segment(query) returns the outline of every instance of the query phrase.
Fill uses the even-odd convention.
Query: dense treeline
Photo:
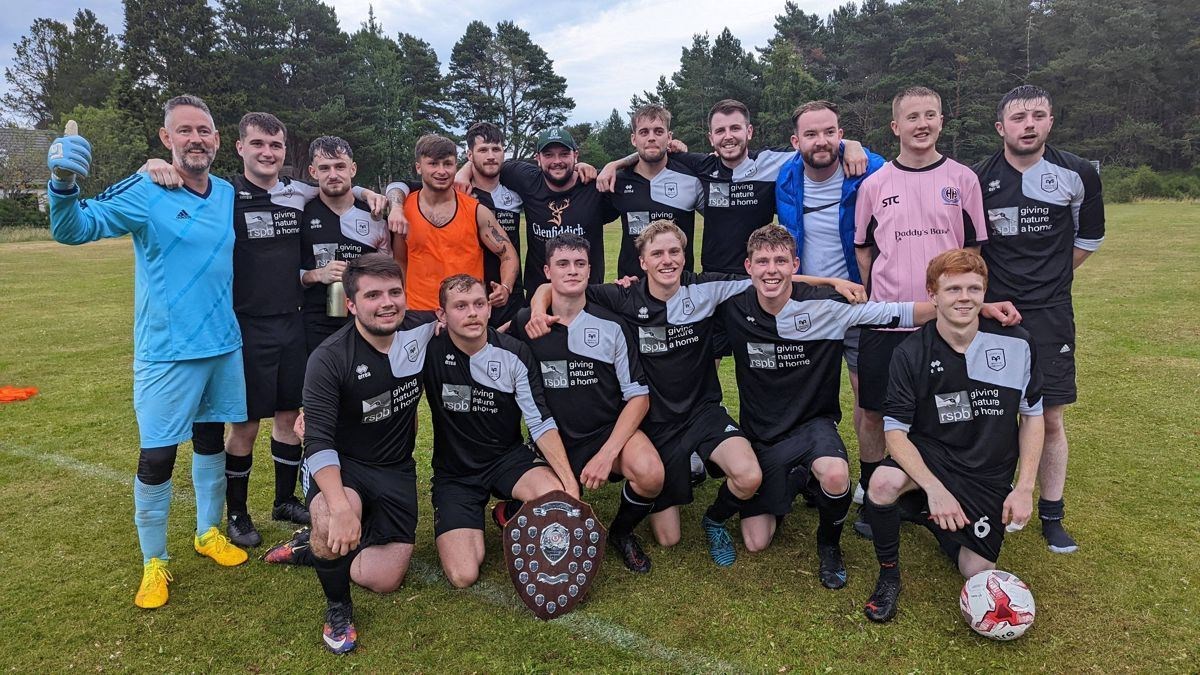
[[[528,157],[537,128],[565,122],[575,105],[545,52],[516,24],[470,22],[445,67],[418,32],[387,35],[373,15],[352,34],[340,29],[333,8],[314,0],[125,0],[125,31],[118,39],[87,10],[80,10],[71,25],[39,18],[16,46],[15,64],[4,72],[10,90],[0,103],[14,121],[55,129],[69,116],[78,119],[97,148],[96,188],[135,168],[148,153],[160,154],[156,138],[161,103],[170,95],[190,91],[208,99],[229,147],[236,136],[236,121],[247,110],[273,111],[290,126],[289,160],[302,162],[308,142],[321,132],[342,135],[354,145],[364,184],[407,174],[413,141],[426,131],[453,134],[479,118],[501,122],[517,155]],[[723,96],[744,100],[754,113],[759,146],[787,143],[791,111],[800,101],[820,97],[840,102],[847,134],[890,156],[897,150],[889,127],[891,95],[906,85],[924,84],[942,93],[946,117],[942,148],[962,161],[972,162],[995,150],[994,105],[1003,92],[1024,81],[1042,85],[1055,95],[1055,143],[1108,165],[1187,171],[1200,163],[1200,6],[1191,0],[907,0],[895,3],[867,0],[847,3],[826,17],[806,13],[788,1],[766,46],[747,49],[729,30],[698,36],[682,52],[678,71],[661,78],[655,90],[632,96],[629,107],[648,100],[663,102],[676,114],[675,134],[697,149],[705,149],[705,112]],[[620,100],[607,120],[573,125],[585,161],[600,163],[628,151],[627,116]],[[232,173],[240,167],[233,152],[223,151],[217,169]]]

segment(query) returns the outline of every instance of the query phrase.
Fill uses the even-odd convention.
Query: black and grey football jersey
[[[651,406],[646,421],[653,423],[683,422],[704,403],[720,403],[722,395],[712,354],[713,319],[719,304],[750,286],[749,278],[720,274],[697,274],[681,272],[681,287],[666,303],[650,295],[645,278],[638,281],[626,289],[613,284],[590,285],[587,290],[588,299],[614,312],[631,328],[651,392]]]
[[[414,463],[412,455],[415,443],[417,405],[422,389],[421,372],[425,362],[426,348],[434,332],[434,314],[408,312],[387,353],[381,353],[362,337],[353,322],[343,326],[313,352],[308,361],[303,396],[305,419],[304,452],[309,472],[313,473],[346,457],[368,465],[402,465],[411,468]]]
[[[350,261],[368,253],[381,252],[391,254],[391,235],[385,219],[373,216],[365,202],[355,200],[353,207],[340,216],[332,211],[321,199],[313,199],[305,209],[301,225],[301,270],[319,269],[334,261]],[[306,313],[324,314],[328,290],[324,284],[314,284],[305,290],[303,308]]]
[[[739,394],[741,427],[751,439],[770,444],[786,439],[800,426],[818,416],[841,420],[839,396],[844,337],[847,330],[854,326],[911,327],[913,323],[913,303],[868,303],[851,305],[833,289],[793,282],[791,298],[777,315],[772,315],[761,307],[754,288],[749,288],[723,303],[719,310],[734,356]]]
[[[685,270],[694,271],[695,212],[703,192],[703,184],[675,159],[669,157],[665,168],[651,179],[646,179],[632,168],[622,169],[617,173],[614,191],[610,198],[612,204],[621,215],[622,230],[617,277],[644,276],[644,271],[640,268],[635,240],[648,224],[656,220],[671,220],[683,230],[687,237]]]
[[[1102,243],[1105,232],[1105,216],[1099,174],[1089,162],[1075,155],[1046,145],[1044,155],[1038,163],[1021,173],[1007,163],[1002,150],[973,167],[980,180],[989,232],[989,244],[981,250],[989,268],[988,301],[1011,300],[1020,308],[1038,309],[1070,303],[1073,277],[1073,248],[1095,252]]]
[[[235,232],[233,296],[234,308],[239,313],[255,316],[270,316],[298,311],[302,301],[299,274],[301,266],[301,217],[307,203],[318,196],[319,189],[315,186],[282,176],[270,190],[265,190],[241,175],[231,178],[235,191],[233,223]]]
[[[519,311],[508,333],[529,346],[538,363],[547,402],[567,446],[592,439],[615,423],[623,408],[623,401],[650,394],[631,332],[615,314],[590,302],[567,326],[555,324],[548,335],[535,339],[529,337],[523,330],[531,315],[528,308]]]
[[[885,430],[904,430],[922,455],[934,455],[938,464],[994,484],[1011,483],[1019,456],[1018,431],[1019,415],[1042,415],[1042,383],[1034,345],[1027,332],[1019,327],[1003,327],[993,320],[981,318],[978,332],[965,354],[956,351],[937,333],[936,322],[927,323],[898,346],[893,355],[884,414]]]
[[[435,474],[475,475],[523,441],[521,422],[523,418],[533,441],[557,426],[543,395],[539,368],[526,344],[488,328],[488,342],[482,350],[469,356],[456,347],[446,332],[430,341],[423,376],[434,429],[433,467]]]
[[[783,165],[796,154],[790,147],[751,152],[737,168],[729,169],[717,155],[690,153],[670,155],[704,184],[700,203],[704,216],[704,234],[701,255],[701,264],[704,271],[733,274],[744,273],[744,261],[746,257],[746,243],[751,232],[772,222],[775,217],[775,182]]]

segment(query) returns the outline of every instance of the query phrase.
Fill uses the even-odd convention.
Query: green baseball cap
[[[565,127],[550,127],[539,134],[536,145],[536,151],[540,153],[546,147],[553,144],[560,144],[572,151],[576,151],[578,148],[575,141],[569,132]]]

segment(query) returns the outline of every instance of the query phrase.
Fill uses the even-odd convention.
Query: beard
[[[640,160],[647,163],[656,163],[662,161],[667,155],[665,148],[650,148],[648,149],[639,149],[637,153]]]
[[[492,178],[498,176],[501,170],[499,164],[483,164],[473,163],[473,168],[476,173],[486,178]]]
[[[806,165],[815,169],[824,169],[834,164],[840,159],[836,151],[821,149],[811,151],[808,153],[802,153],[802,157]],[[820,152],[827,152],[829,159],[824,161],[819,161],[815,159],[816,155]]]
[[[547,171],[543,171],[543,175],[548,182],[557,187],[564,187],[568,185],[574,177],[574,168],[570,167],[561,178],[557,178]]]
[[[347,183],[344,182],[340,185],[335,186],[321,185],[319,190],[325,195],[329,197],[339,197],[347,193],[352,187]]]
[[[202,173],[208,170],[215,158],[215,150],[210,150],[201,145],[193,144],[182,149],[182,151],[174,149],[172,151],[173,158],[178,166],[180,166],[190,173]],[[190,151],[196,149],[200,149],[204,151],[204,155],[198,156],[194,155]]]
[[[394,334],[398,329],[403,317],[403,313],[398,313],[394,325],[387,325],[362,317],[356,317],[359,325],[368,333],[375,336],[382,337]]]

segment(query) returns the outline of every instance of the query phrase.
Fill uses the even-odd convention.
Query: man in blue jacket
[[[839,125],[837,106],[829,101],[818,100],[808,102],[797,108],[792,117],[795,132],[790,141],[797,152],[781,169],[776,184],[776,205],[779,221],[796,239],[796,254],[800,261],[799,274],[848,279],[861,284],[853,241],[855,208],[858,188],[866,177],[884,165],[886,159],[865,149],[868,160],[866,173],[852,177],[845,174],[841,163],[843,132]],[[853,328],[846,336],[844,354],[856,403],[853,416],[860,447],[860,486],[866,486],[874,469],[884,457],[884,447],[869,440],[864,444],[864,435],[859,432],[862,414],[857,404],[858,396],[857,362],[858,350],[858,328]],[[869,528],[860,515],[855,530],[869,537]],[[861,503],[861,487],[854,497]]]

